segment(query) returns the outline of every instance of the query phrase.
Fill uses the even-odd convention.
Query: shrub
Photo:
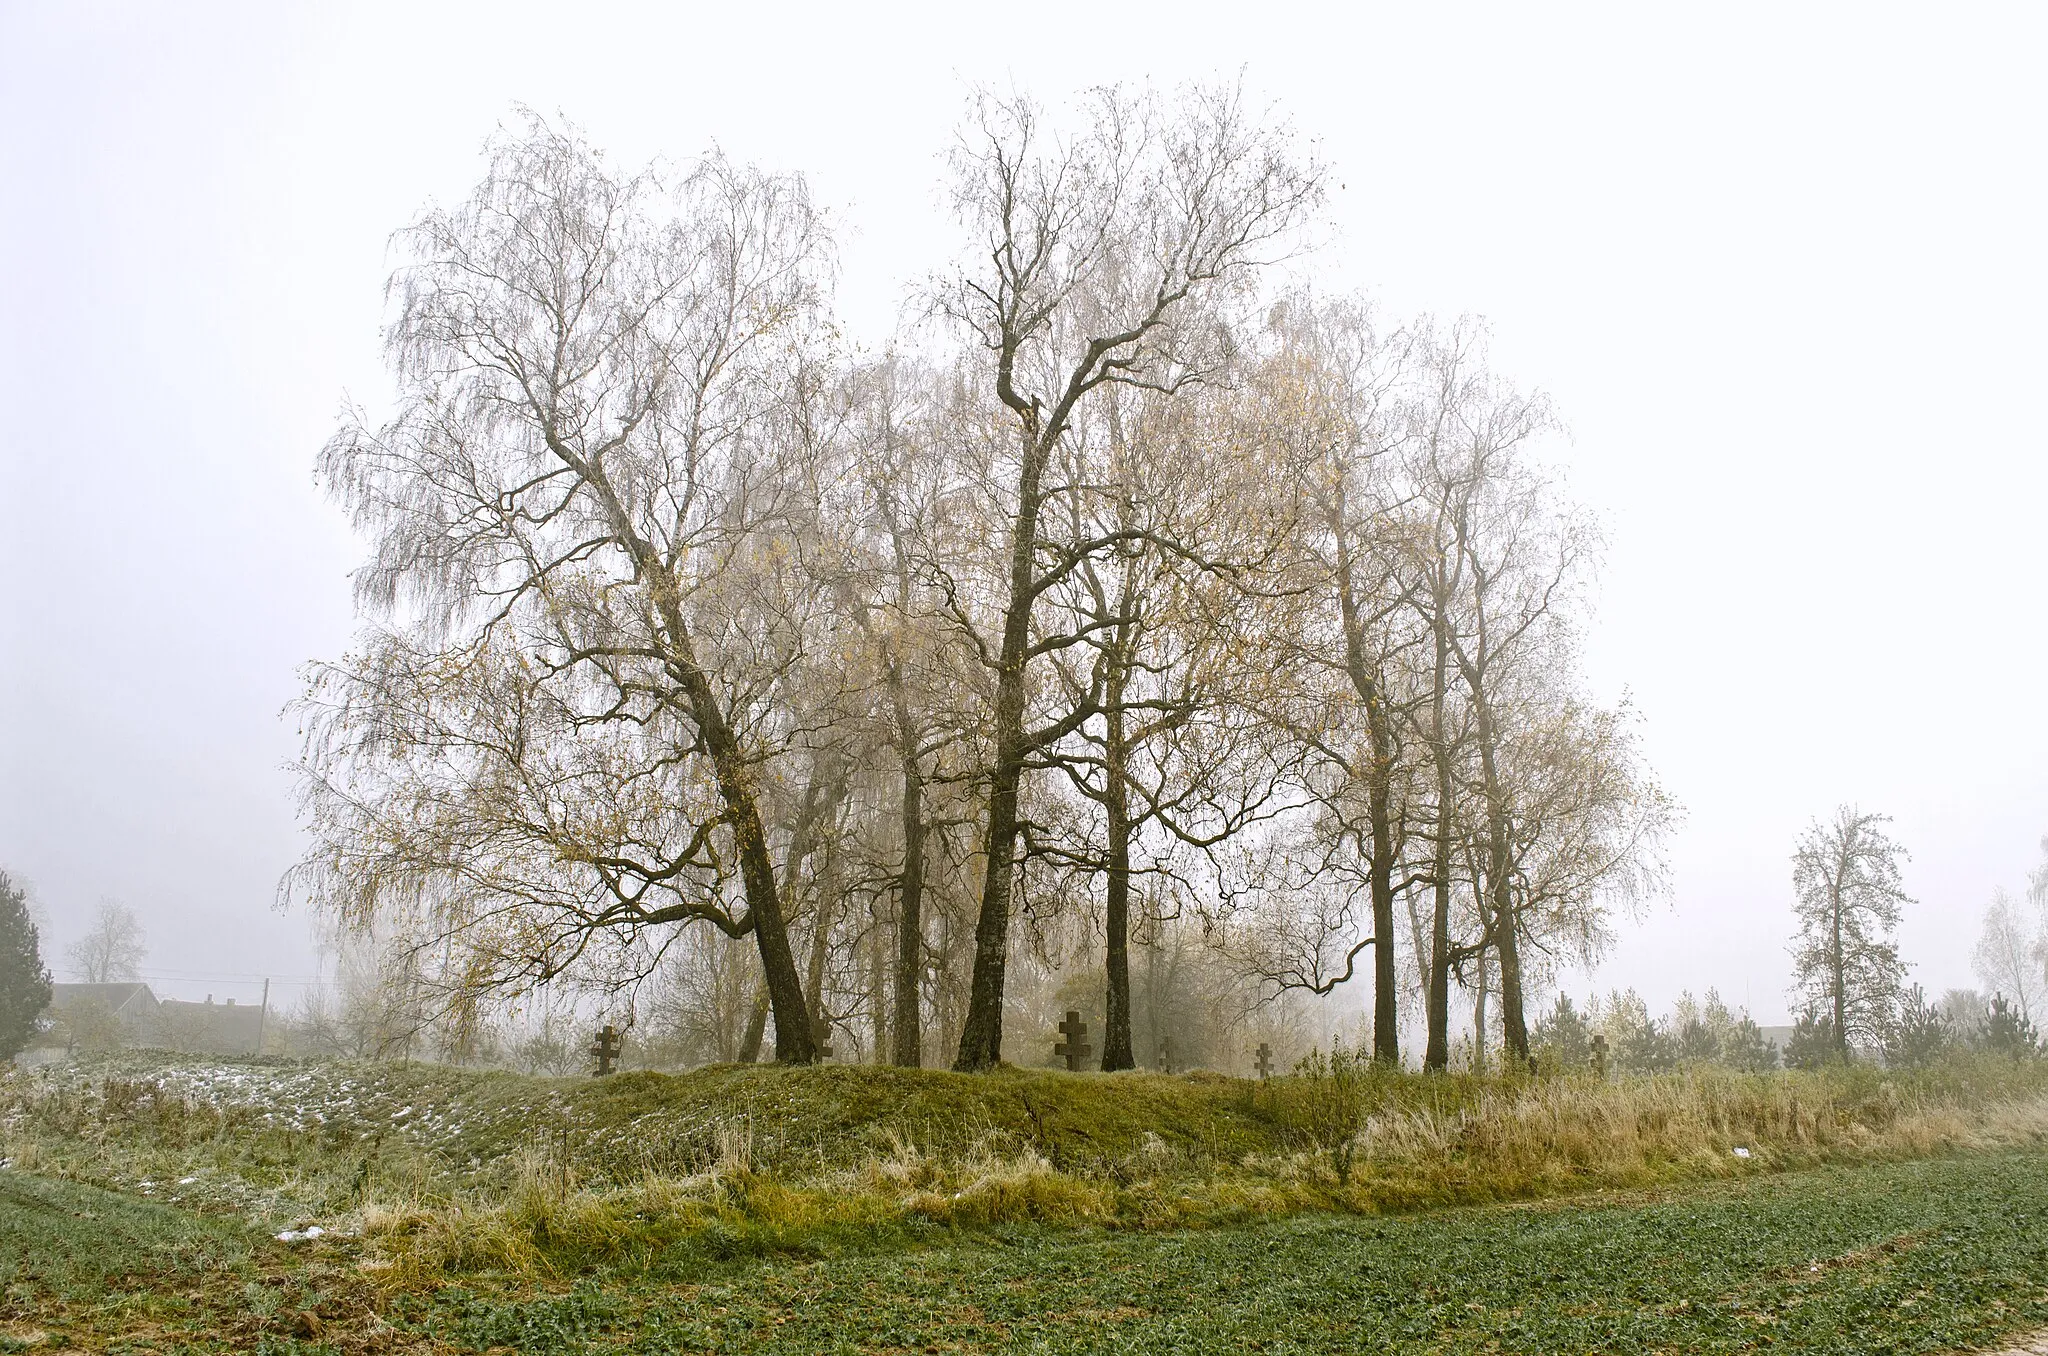
[[[2040,1054],[2041,1045],[2039,1032],[2026,1016],[2017,1011],[2002,993],[1992,996],[1979,1035],[1978,1046],[1987,1053],[2003,1056],[2017,1060]]]
[[[1788,1068],[1811,1071],[1818,1070],[1840,1063],[1832,1016],[1808,1011],[1799,1015],[1784,1050],[1784,1061]]]
[[[1934,1063],[1955,1047],[1955,1035],[1945,1014],[1929,1002],[1923,989],[1916,983],[1902,997],[1897,1017],[1886,1039],[1884,1048],[1886,1063],[1891,1066],[1905,1068],[1924,1068]]]

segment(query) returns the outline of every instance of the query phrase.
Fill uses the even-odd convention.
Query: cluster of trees
[[[1747,1071],[1763,1071],[1778,1067],[1780,1052],[1745,1010],[1731,1010],[1713,989],[1700,1000],[1687,991],[1664,1017],[1654,1019],[1634,989],[1612,993],[1605,1001],[1594,999],[1583,1013],[1562,993],[1534,1027],[1539,1063],[1551,1063],[1564,1070],[1583,1070],[1595,1064],[1594,1036],[1604,1037],[1610,1066],[1623,1073],[1654,1074],[1698,1064],[1715,1064]]]
[[[2042,841],[2043,862],[2030,876],[2029,899],[2039,914],[2032,937],[2012,898],[2000,889],[1993,898],[1973,960],[1991,995],[1951,989],[1937,1004],[1917,985],[1909,985],[1895,936],[1903,905],[1913,902],[1902,887],[1900,865],[1908,853],[1883,830],[1888,817],[1843,805],[1828,822],[1815,821],[1801,837],[1794,855],[1795,912],[1800,926],[1793,950],[1799,1015],[1784,1052],[1786,1061],[1800,1068],[1850,1060],[1853,1050],[1878,1055],[1891,1065],[1923,1065],[1952,1049],[1971,1048],[2016,1056],[2038,1053],[2042,1045],[2032,1018],[2048,988],[2048,838]]]
[[[303,705],[302,809],[314,845],[284,888],[405,959],[456,1044],[511,996],[540,988],[611,994],[710,1059],[792,1060],[838,1055],[986,1070],[1004,1057],[1005,1026],[1066,1000],[1086,959],[1105,1069],[1130,1068],[1191,1011],[1255,1027],[1262,1004],[1370,976],[1373,1055],[1398,1060],[1403,1008],[1422,1007],[1426,1066],[1447,1063],[1454,1001],[1528,1058],[1527,995],[1554,966],[1600,948],[1608,909],[1654,887],[1672,806],[1641,763],[1632,713],[1586,697],[1574,648],[1597,538],[1538,455],[1553,412],[1488,369],[1477,326],[1386,322],[1361,300],[1321,296],[1295,267],[1315,227],[1326,175],[1226,88],[1177,96],[1100,91],[1060,130],[1028,99],[978,98],[952,155],[963,256],[916,295],[912,323],[881,352],[849,347],[830,314],[831,232],[801,178],[710,159],[622,174],[574,133],[534,120],[496,139],[474,195],[405,229],[387,343],[399,391],[389,418],[350,413],[319,465],[373,548],[357,587],[374,624],[348,658],[314,666]]]

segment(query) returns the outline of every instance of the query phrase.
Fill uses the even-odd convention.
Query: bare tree
[[[951,465],[952,427],[962,414],[951,374],[894,355],[856,374],[854,502],[844,509],[853,560],[847,606],[863,636],[873,701],[870,743],[894,754],[896,792],[892,860],[886,871],[894,946],[886,1024],[892,1062],[916,1067],[924,1061],[923,995],[928,969],[925,924],[929,846],[938,798],[967,781],[985,758],[976,726],[990,703],[986,672],[939,613],[944,600],[956,594],[962,559],[986,540]]]
[[[71,972],[80,982],[102,984],[137,980],[146,951],[144,931],[134,911],[118,899],[104,897],[97,903],[88,931],[67,948],[66,957]]]
[[[1336,908],[1316,912],[1306,964],[1270,974],[1275,982],[1324,992],[1350,979],[1358,954],[1373,949],[1373,1058],[1390,1064],[1400,1060],[1395,908],[1408,829],[1403,718],[1414,699],[1410,654],[1417,644],[1395,546],[1403,497],[1394,455],[1410,432],[1407,389],[1411,339],[1404,331],[1383,329],[1369,305],[1357,300],[1320,301],[1303,293],[1275,306],[1268,326],[1276,343],[1253,390],[1254,418],[1281,474],[1299,494],[1298,559],[1263,586],[1279,594],[1295,593],[1305,605],[1275,642],[1296,674],[1298,697],[1280,719],[1329,774],[1306,783],[1320,803],[1320,826],[1300,846],[1318,845],[1303,865],[1319,881],[1360,875],[1369,915],[1361,937],[1349,916],[1350,888],[1298,893],[1300,899],[1321,896]],[[1324,937],[1345,943],[1342,973],[1324,973]]]
[[[1905,968],[1893,937],[1903,905],[1912,901],[1901,886],[1899,864],[1907,852],[1881,831],[1889,818],[1843,805],[1830,823],[1814,822],[1800,839],[1794,857],[1795,912],[1801,928],[1793,950],[1797,993],[1830,1022],[1837,1058],[1847,1061],[1853,1039],[1874,1045],[1883,1041],[1904,985]]]
[[[1003,566],[990,637],[963,611],[955,613],[995,680],[982,887],[972,989],[955,1067],[984,1070],[999,1062],[1020,784],[1037,751],[1070,734],[1095,713],[1096,696],[1031,725],[1032,660],[1081,643],[1094,629],[1039,631],[1040,601],[1097,553],[1129,538],[1115,529],[1077,540],[1047,539],[1047,501],[1079,489],[1047,479],[1077,415],[1103,387],[1125,383],[1170,393],[1194,383],[1223,357],[1213,306],[1295,231],[1320,194],[1321,174],[1290,159],[1280,133],[1254,124],[1236,91],[1195,90],[1170,112],[1155,99],[1106,89],[1093,98],[1086,130],[1067,140],[1052,136],[1029,100],[983,96],[956,157],[956,204],[974,240],[974,264],[938,292],[939,308],[980,345],[994,397],[1012,424],[1002,516]]]
[[[1984,918],[1983,930],[1973,952],[1973,968],[1990,992],[2006,995],[2016,1005],[2023,1020],[2032,1020],[2033,1013],[2042,1010],[2044,997],[2043,944],[2048,938],[2031,936],[2014,900],[2005,890],[1996,890]]]
[[[816,1044],[778,887],[762,788],[778,760],[803,747],[802,721],[782,699],[822,628],[813,570],[790,566],[809,541],[818,497],[807,456],[829,433],[818,357],[828,238],[801,182],[708,158],[680,174],[615,175],[577,135],[534,120],[492,142],[488,177],[461,208],[429,212],[399,237],[413,261],[396,276],[388,348],[401,385],[398,414],[380,427],[352,414],[324,452],[322,474],[376,545],[358,596],[390,621],[355,659],[315,670],[302,777],[315,845],[288,885],[356,924],[394,910],[414,914],[420,944],[448,957],[464,987],[554,979],[598,951],[608,973],[643,973],[663,931],[697,920],[755,940],[784,1061],[812,1061]]]
[[[1272,704],[1275,674],[1256,657],[1279,612],[1244,581],[1267,572],[1290,532],[1285,513],[1267,513],[1259,462],[1245,457],[1211,402],[1125,389],[1102,401],[1104,458],[1095,472],[1102,528],[1125,539],[1079,569],[1059,603],[1084,620],[1085,644],[1049,657],[1057,686],[1075,703],[1094,702],[1100,712],[1043,755],[1098,812],[1100,834],[1032,835],[1033,849],[1103,882],[1104,989],[1103,1070],[1136,1068],[1130,964],[1133,886],[1156,882],[1155,898],[1186,893],[1188,869],[1209,875],[1208,853],[1267,815],[1290,777],[1291,751],[1258,714]],[[1090,473],[1076,465],[1067,472],[1076,481]]]

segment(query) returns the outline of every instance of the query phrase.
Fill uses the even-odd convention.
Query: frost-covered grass
[[[15,1167],[248,1222],[270,1233],[316,1226],[356,1239],[372,1272],[407,1283],[464,1272],[564,1273],[632,1258],[717,1257],[925,1239],[940,1231],[1028,1222],[1155,1229],[1325,1210],[1361,1214],[1758,1174],[1826,1163],[1893,1160],[2048,1142],[2048,1066],[1983,1062],[1893,1076],[1870,1070],[1745,1076],[1712,1069],[1643,1080],[1426,1077],[1331,1065],[1263,1083],[1205,1075],[1076,1075],[1008,1070],[989,1076],[838,1066],[809,1069],[721,1066],[679,1075],[632,1073],[605,1079],[550,1079],[423,1065],[206,1060],[130,1055],[110,1061],[11,1073],[0,1079],[0,1149]]]

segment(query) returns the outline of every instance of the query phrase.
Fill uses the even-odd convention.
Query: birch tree
[[[763,795],[795,736],[781,695],[817,639],[819,599],[800,560],[818,499],[802,455],[815,436],[830,239],[802,181],[709,158],[683,169],[617,174],[576,134],[531,119],[492,142],[486,179],[460,207],[428,212],[397,237],[408,261],[395,276],[387,347],[399,387],[396,414],[380,424],[352,411],[322,455],[321,474],[374,545],[357,596],[382,621],[352,659],[316,668],[305,708],[309,742],[300,769],[314,846],[288,886],[354,922],[408,910],[426,941],[456,947],[472,985],[554,978],[605,944],[659,947],[660,930],[699,921],[755,940],[783,1060],[810,1062],[816,1049],[779,890]]]
[[[972,341],[986,386],[1008,425],[1000,522],[1001,568],[987,633],[964,611],[955,614],[995,681],[982,881],[971,992],[955,1068],[981,1071],[999,1062],[1021,782],[1035,753],[1071,733],[1096,712],[1096,696],[1032,722],[1033,661],[1080,643],[1093,629],[1042,628],[1041,600],[1096,554],[1127,538],[1121,531],[1062,541],[1048,503],[1078,488],[1047,479],[1079,413],[1107,386],[1135,384],[1169,395],[1196,383],[1224,357],[1226,332],[1214,308],[1288,242],[1320,195],[1320,174],[1290,158],[1282,132],[1256,123],[1234,91],[1195,90],[1169,108],[1151,96],[1105,89],[1088,101],[1084,129],[1069,138],[1054,134],[1028,99],[982,96],[955,156],[955,203],[972,240],[969,264],[936,291],[937,307]]]

